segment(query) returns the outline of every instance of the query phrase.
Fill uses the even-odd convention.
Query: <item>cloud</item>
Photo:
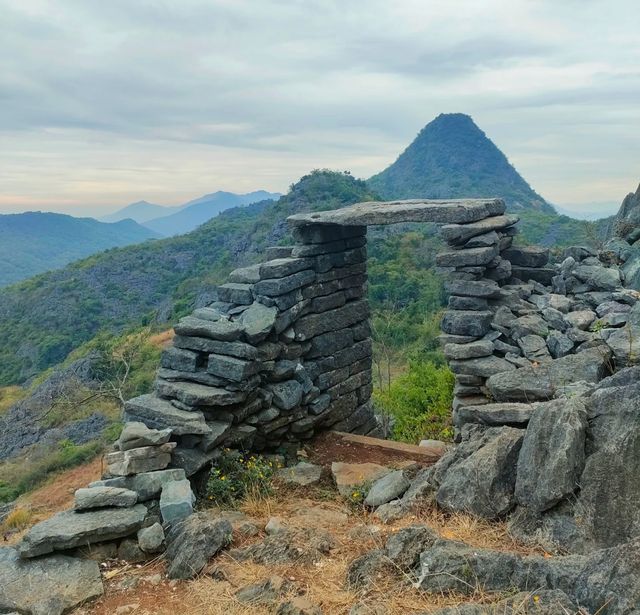
[[[640,12],[635,2],[621,0],[615,12],[605,2],[491,1],[355,0],[347,3],[330,0],[114,0],[88,3],[82,0],[0,0],[0,141],[0,211],[31,206],[88,214],[140,198],[171,203],[217,189],[283,189],[313,167],[348,168],[365,178],[389,164],[425,124],[441,111],[469,112],[537,190],[552,201],[619,200],[637,183],[640,146],[635,136],[639,129],[640,47],[631,16]]]

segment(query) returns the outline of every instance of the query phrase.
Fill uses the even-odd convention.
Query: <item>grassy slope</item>
[[[335,208],[374,197],[364,183],[346,174],[318,171],[305,177],[277,202],[268,201],[224,212],[215,219],[186,235],[108,251],[72,264],[60,270],[37,276],[25,282],[0,290],[0,386],[20,382],[63,360],[71,351],[92,338],[101,330],[117,332],[129,327],[155,321],[168,322],[189,311],[198,302],[205,302],[215,284],[222,282],[231,269],[258,260],[265,247],[287,239],[286,216],[298,211]]]

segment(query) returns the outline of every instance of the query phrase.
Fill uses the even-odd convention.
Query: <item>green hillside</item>
[[[229,271],[239,266],[257,261],[265,247],[287,240],[286,216],[299,211],[335,208],[360,201],[376,198],[364,182],[342,173],[316,170],[292,186],[290,192],[276,202],[268,201],[226,211],[187,235],[107,251],[29,280],[0,290],[0,386],[24,381],[46,368],[63,360],[69,352],[102,331],[118,332],[128,327],[154,322],[169,322],[210,299],[213,287],[224,280]]]
[[[553,214],[553,207],[534,191],[509,162],[505,156],[474,122],[471,117],[458,113],[440,115],[422,129],[416,138],[391,166],[368,180],[369,186],[386,199],[433,198],[503,197],[511,211],[531,209]]]
[[[123,220],[113,224],[101,222],[91,218],[77,218],[63,214],[36,212],[27,212],[20,214],[0,215],[0,286],[4,286],[65,265],[70,262],[113,247],[138,243],[158,236],[155,232],[143,227],[132,220]]]

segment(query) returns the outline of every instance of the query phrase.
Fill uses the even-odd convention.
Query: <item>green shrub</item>
[[[454,374],[445,366],[439,366],[429,361],[411,362],[408,372],[392,382],[388,390],[375,392],[374,397],[377,407],[395,419],[393,437],[397,440],[415,443],[423,438],[445,440],[451,440],[453,435],[451,420],[451,407],[453,396]]]
[[[235,507],[243,500],[249,497],[257,499],[269,496],[272,491],[272,478],[278,467],[275,462],[260,456],[246,456],[234,451],[226,451],[217,462],[211,473],[207,486],[207,499],[211,504],[222,507]]]

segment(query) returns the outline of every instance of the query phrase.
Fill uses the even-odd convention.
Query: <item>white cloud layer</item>
[[[366,178],[391,163],[424,124],[441,112],[466,112],[494,140],[536,190],[553,203],[619,202],[640,181],[640,37],[636,36],[640,7],[634,0],[393,0],[108,0],[0,0],[0,211],[49,209],[90,216],[141,198],[170,205],[218,189],[245,191],[260,188],[281,191],[314,167],[346,169]]]

